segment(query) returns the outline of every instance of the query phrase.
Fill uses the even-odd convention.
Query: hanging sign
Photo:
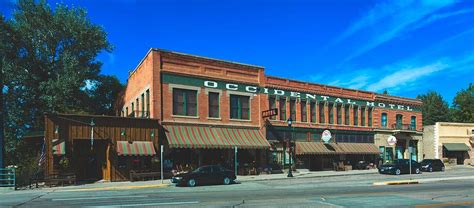
[[[387,139],[387,143],[391,146],[394,146],[397,142],[397,140],[395,136],[391,136]]]
[[[322,137],[321,137],[325,144],[328,144],[330,140],[332,137],[331,132],[328,130],[324,130],[322,134]]]

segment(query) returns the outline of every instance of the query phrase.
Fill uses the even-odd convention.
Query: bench
[[[130,181],[132,182],[136,180],[134,179],[144,180],[149,179],[153,180],[162,178],[161,177],[161,172],[137,172],[132,170],[131,172],[130,170]]]

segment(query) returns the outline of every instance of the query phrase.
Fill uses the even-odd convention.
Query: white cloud
[[[357,21],[346,31],[342,35],[335,40],[339,42],[352,36],[360,32],[364,32],[364,36],[368,37],[368,41],[361,41],[361,46],[357,48],[354,52],[345,58],[343,62],[346,62],[363,54],[397,37],[401,34],[413,28],[410,26],[416,23],[441,9],[454,5],[456,2],[452,0],[443,0],[433,1],[429,0],[419,1],[405,1],[395,1],[379,3],[365,15]]]
[[[440,14],[435,14],[431,15],[423,20],[415,24],[411,29],[411,30],[415,30],[426,26],[433,23],[433,22],[445,19],[456,16],[468,14],[474,12],[474,9],[462,9],[464,10],[459,10],[451,12],[448,12]]]

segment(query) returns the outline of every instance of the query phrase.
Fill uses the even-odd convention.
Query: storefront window
[[[329,108],[328,106],[329,114],[329,124],[334,124],[334,103],[329,103]]]
[[[410,129],[412,130],[416,130],[416,116],[412,116],[411,118],[411,122]]]
[[[173,89],[173,115],[192,116],[197,116],[197,91],[193,90],[175,89]]]
[[[211,118],[218,118],[220,117],[219,112],[220,112],[219,103],[219,93],[209,92],[209,97],[208,95],[209,103],[209,115],[207,115]]]
[[[325,123],[325,109],[324,111],[325,104],[326,103],[323,102],[319,103],[319,123]]]
[[[311,135],[311,141],[316,142],[322,141],[321,140],[321,133],[312,132]]]
[[[382,113],[381,116],[381,123],[382,127],[387,127],[387,114],[386,113]]]
[[[310,105],[310,106],[311,122],[314,123],[316,122],[316,104],[315,102],[311,102]]]
[[[271,109],[275,109],[276,107],[276,98],[272,96],[270,96],[269,99],[269,108]],[[276,118],[276,116],[271,116],[270,118],[271,120],[275,120]]]
[[[286,98],[280,98],[279,102],[280,112],[280,120],[285,121],[286,121]]]
[[[230,95],[230,110],[231,108],[230,117],[232,119],[238,119],[249,120],[250,116],[250,110],[249,101],[250,97],[248,96]]]
[[[296,121],[296,100],[294,99],[290,99],[290,118],[294,121]]]
[[[307,122],[307,102],[305,101],[301,101],[301,121],[303,122]]]

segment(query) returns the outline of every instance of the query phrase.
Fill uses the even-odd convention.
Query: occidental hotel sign
[[[231,83],[224,82],[220,81],[206,80],[198,78],[194,78],[185,76],[181,76],[168,74],[163,74],[163,83],[168,83],[194,86],[235,91],[245,92],[257,94],[260,93],[283,97],[298,98],[305,100],[323,102],[325,101],[330,102],[353,105],[373,107],[384,108],[408,111],[420,111],[420,109],[411,106],[388,103],[369,101],[350,99],[341,97],[337,97],[325,95],[320,95],[302,92],[290,91],[268,88],[261,88],[257,86],[251,85]]]

